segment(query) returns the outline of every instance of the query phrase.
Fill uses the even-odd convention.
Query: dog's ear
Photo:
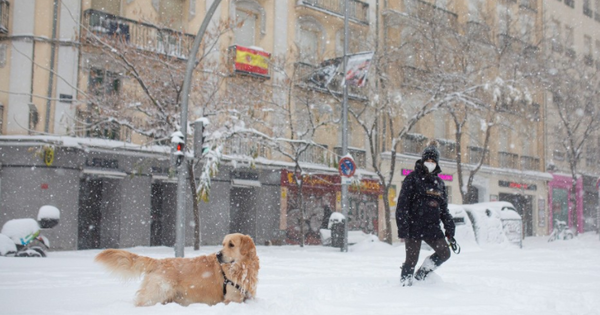
[[[244,257],[249,256],[256,255],[256,249],[253,241],[251,237],[247,235],[242,235],[241,238],[241,247],[240,252]]]

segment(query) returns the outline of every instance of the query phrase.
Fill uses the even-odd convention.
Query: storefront
[[[302,233],[301,224],[304,224],[305,243],[311,245],[321,244],[319,230],[327,227],[329,217],[333,211],[342,212],[341,199],[341,183],[339,175],[323,174],[314,174],[302,176],[302,197],[298,198],[298,186],[291,171],[282,170],[281,175],[280,229],[285,232],[285,242],[289,244],[299,244]],[[381,199],[382,192],[380,182],[374,179],[362,179],[359,185],[349,185],[348,205],[348,230],[360,230],[368,234],[378,235],[380,229],[379,224],[379,218],[383,203]],[[304,222],[300,209],[305,208]],[[298,206],[301,199],[303,204]]]
[[[579,233],[583,232],[583,182],[581,176],[576,183],[576,208],[572,203],[571,195],[572,193],[572,177],[568,175],[552,174],[553,180],[548,183],[549,214],[548,217],[549,222],[548,227],[548,233],[551,232],[557,220],[567,222],[569,227],[575,226],[573,219],[572,211],[576,211],[579,229],[578,230]]]
[[[5,136],[0,138],[0,226],[8,220],[19,218],[36,218],[38,210],[42,205],[52,205],[60,210],[60,222],[55,228],[42,232],[49,239],[53,250],[66,250],[157,245],[173,245],[175,237],[174,222],[176,187],[173,180],[168,178],[169,160],[169,147],[142,147],[115,141],[65,137],[19,137]]]

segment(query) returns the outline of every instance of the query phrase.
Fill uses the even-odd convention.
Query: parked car
[[[478,246],[473,228],[473,224],[466,211],[461,205],[449,204],[448,207],[451,214],[453,216],[453,220],[456,226],[455,238],[462,248],[474,247]]]
[[[473,225],[474,234],[478,244],[481,246],[485,246],[493,244],[500,244],[507,243],[508,240],[504,233],[503,229],[502,220],[500,214],[495,210],[485,206],[477,204],[470,204],[468,205],[462,205],[471,221]]]
[[[509,242],[519,245],[522,249],[523,231],[523,222],[521,217],[512,203],[504,201],[496,201],[492,202],[487,202],[474,204],[469,206],[479,207],[495,211],[500,215],[504,233]]]

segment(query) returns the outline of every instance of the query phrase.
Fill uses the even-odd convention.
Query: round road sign
[[[356,165],[352,158],[351,158],[347,156],[345,157],[344,157],[340,160],[338,169],[341,176],[349,177],[353,176],[356,170]]]

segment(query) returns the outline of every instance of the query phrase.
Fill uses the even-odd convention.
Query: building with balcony
[[[169,168],[168,136],[178,125],[179,87],[194,36],[212,2],[195,0],[155,1],[70,0],[51,2],[10,1],[0,1],[0,103],[3,136],[0,140],[2,169],[0,173],[2,221],[21,216],[32,216],[40,205],[50,203],[62,210],[65,221],[50,234],[56,249],[77,249],[147,245],[172,245],[174,238],[174,219],[170,214],[175,186]],[[215,128],[228,123],[235,112],[253,129],[272,137],[292,138],[289,127],[292,122],[302,129],[307,125],[299,109],[303,106],[317,118],[335,116],[339,111],[340,75],[336,75],[325,88],[311,80],[322,64],[338,60],[342,53],[344,1],[248,0],[222,1],[214,17],[200,54],[202,71],[196,71],[190,98],[190,119],[209,114]],[[306,239],[309,244],[320,243],[318,232],[326,209],[339,211],[340,179],[336,165],[341,150],[340,126],[330,124],[297,141],[317,144],[290,155],[250,136],[239,134],[221,142],[225,154],[219,173],[214,179],[209,204],[200,203],[202,244],[219,244],[226,233],[241,232],[253,236],[257,243],[273,240],[297,243],[301,223],[295,196],[299,193],[292,175],[296,160],[302,164],[306,215],[307,221]],[[368,170],[364,140],[359,128],[351,124],[350,150],[360,167],[361,185],[350,191],[350,220],[352,228],[378,234],[381,209],[379,185]],[[351,0],[349,4],[352,54],[369,49],[368,40],[374,15],[374,1]],[[357,90],[351,92],[350,102],[364,102],[367,97]],[[19,186],[28,181],[28,191],[13,191],[7,188]],[[24,207],[20,201],[33,192],[35,196]],[[292,109],[289,117],[280,116],[283,107]],[[192,242],[192,228],[186,230],[187,244]],[[46,163],[44,159],[51,151],[56,160]],[[191,208],[186,216],[193,223]],[[20,171],[26,169],[29,174],[22,177]]]
[[[556,69],[567,68],[569,71],[555,71],[560,74],[544,97],[545,106],[548,110],[545,118],[547,143],[546,152],[548,171],[552,173],[554,178],[549,184],[549,208],[551,212],[549,219],[551,224],[556,220],[566,221],[572,227],[577,226],[579,232],[597,230],[599,225],[598,218],[598,197],[597,182],[600,175],[600,165],[596,158],[600,153],[600,134],[598,128],[597,112],[600,105],[598,101],[598,76],[600,69],[600,1],[586,0],[582,1],[544,1],[547,42],[545,46],[548,61]],[[575,171],[577,178],[574,191],[571,165],[577,164]],[[560,111],[574,113],[561,119]],[[569,132],[572,136],[566,136],[567,132],[566,122],[573,126]],[[569,139],[574,140],[569,145],[565,142]],[[573,152],[579,152],[579,156],[575,157]],[[576,151],[568,148],[578,147]],[[592,127],[586,132],[587,126]],[[577,114],[578,110],[584,113]]]
[[[545,145],[543,117],[543,93],[540,87],[523,77],[512,76],[509,70],[521,67],[525,73],[528,58],[537,58],[538,44],[542,38],[542,1],[479,1],[475,0],[451,1],[404,0],[386,3],[382,10],[381,22],[383,50],[386,55],[394,56],[400,63],[396,89],[402,96],[402,105],[408,112],[395,125],[401,125],[425,104],[440,95],[461,94],[460,100],[450,102],[420,120],[402,139],[394,179],[398,191],[404,176],[409,173],[429,139],[438,139],[443,173],[451,203],[498,201],[512,201],[524,219],[525,236],[547,234],[547,183],[553,177],[545,171]],[[477,88],[478,84],[489,84],[497,78],[513,82],[523,94],[520,98],[511,99],[495,98],[489,90]],[[474,177],[472,189],[465,197],[471,200],[462,200],[457,163],[458,153],[461,158],[462,176],[465,184],[471,171],[481,165]],[[391,143],[383,141],[383,152],[389,151]],[[492,125],[487,143],[485,132]],[[445,88],[437,91],[434,83]],[[385,128],[381,133],[393,133]],[[456,135],[460,127],[460,142]],[[463,107],[468,103],[480,105]],[[487,114],[495,117],[492,122]],[[445,84],[453,80],[456,84]],[[472,87],[472,92],[464,92]]]

